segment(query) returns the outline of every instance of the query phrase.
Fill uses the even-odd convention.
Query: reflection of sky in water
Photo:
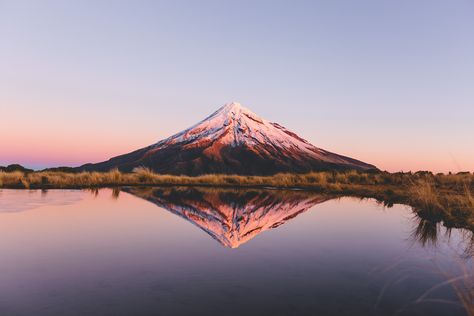
[[[84,192],[77,190],[16,190],[0,189],[0,212],[19,212],[29,210],[43,206],[62,205],[67,205],[75,203],[79,201],[83,198]]]
[[[226,248],[186,220],[151,203],[123,192],[114,200],[112,190],[101,190],[97,197],[84,191],[76,204],[37,208],[27,212],[0,214],[0,315],[185,315],[189,314],[226,315],[382,315],[398,313],[402,315],[463,315],[462,309],[454,305],[433,303],[412,303],[429,288],[446,279],[439,272],[455,273],[460,262],[453,253],[462,251],[457,242],[462,238],[453,230],[449,243],[446,235],[440,234],[436,245],[424,247],[411,236],[417,224],[408,208],[403,206],[384,209],[372,202],[348,198],[320,203],[276,228],[265,231],[235,249]],[[453,300],[453,293],[449,286],[431,293],[429,299]],[[29,198],[27,190],[18,193]]]

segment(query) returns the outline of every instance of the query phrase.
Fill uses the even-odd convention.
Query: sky
[[[98,162],[154,143],[194,124],[228,102],[239,102],[265,119],[279,123],[321,148],[368,162],[388,171],[430,170],[436,172],[474,170],[474,0],[441,0],[251,1],[44,1],[0,0],[0,166],[18,162],[33,169],[63,165],[76,166],[89,162]]]

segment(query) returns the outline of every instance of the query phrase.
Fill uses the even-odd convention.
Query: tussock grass
[[[401,203],[410,205],[425,217],[430,217],[437,220],[441,219],[453,227],[468,226],[474,229],[474,175],[470,173],[446,174],[433,174],[429,172],[401,173],[349,171],[345,172],[314,172],[305,174],[281,173],[270,176],[245,176],[218,174],[203,175],[194,177],[158,174],[149,169],[141,167],[130,173],[123,173],[116,169],[105,172],[87,172],[73,173],[58,171],[23,172],[19,171],[9,172],[0,171],[0,188],[48,189],[53,188],[65,189],[72,188],[90,188],[128,186],[198,186],[231,187],[259,187],[298,188],[326,193],[362,197],[374,198],[389,206],[395,203]]]
[[[410,186],[410,191],[409,193],[413,203],[417,205],[425,212],[430,213],[434,216],[442,207],[439,194],[433,182],[429,180],[419,180]]]
[[[11,172],[0,171],[0,187],[9,188],[20,188],[24,187],[41,188],[79,188],[130,185],[199,185],[232,186],[271,186],[285,188],[303,188],[340,189],[346,191],[352,189],[369,188],[382,191],[388,188],[393,192],[410,190],[410,195],[415,197],[419,203],[429,206],[439,204],[436,200],[443,191],[456,192],[469,192],[469,202],[473,204],[472,190],[474,183],[474,174],[438,175],[424,172],[412,173],[390,173],[386,172],[372,173],[367,173],[355,171],[341,172],[314,172],[305,174],[281,173],[270,176],[247,176],[215,174],[196,176],[181,176],[161,174],[157,174],[147,168],[141,167],[130,173],[123,173],[116,169],[105,172],[89,172],[71,173],[59,171],[44,171],[24,173],[19,171]]]

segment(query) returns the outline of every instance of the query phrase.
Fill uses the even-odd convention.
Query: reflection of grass
[[[422,296],[418,298],[417,302],[428,301],[450,303],[456,303],[456,302],[428,299],[429,295],[441,288],[447,286],[451,286],[459,302],[469,316],[474,316],[474,272],[471,258],[456,257],[454,254],[452,264],[459,267],[460,273],[453,274],[448,272],[443,271],[443,269],[439,268],[440,274],[444,276],[445,281],[437,284],[425,292]]]
[[[448,279],[448,280],[452,285],[455,291],[458,298],[466,311],[468,315],[473,316],[474,314],[474,277],[472,269],[472,265],[466,264],[463,267],[463,273],[460,277]]]
[[[417,224],[412,233],[412,238],[417,241],[423,246],[430,245],[436,245],[437,243],[439,230],[438,223],[418,217],[416,219]]]
[[[430,301],[443,303],[454,303],[456,302],[428,299],[429,295],[441,287],[448,286],[452,287],[460,303],[468,315],[474,316],[474,268],[472,259],[474,255],[474,231],[472,228],[472,214],[469,216],[471,227],[458,229],[461,239],[457,244],[464,251],[460,255],[456,249],[452,256],[452,266],[458,266],[461,273],[454,274],[442,271],[444,269],[438,269],[444,277],[445,281],[435,285],[423,294],[416,302]],[[431,245],[436,245],[440,234],[442,230],[440,226],[440,220],[443,220],[443,213],[436,213],[437,220],[423,218],[423,212],[419,212],[416,218],[417,224],[412,233],[413,239],[419,242],[422,246]],[[466,198],[463,202],[473,211],[474,207],[472,195],[470,191],[466,191]],[[443,234],[451,239],[452,227],[446,227]],[[428,192],[423,192],[422,197],[431,196],[432,192],[428,188]],[[437,201],[439,197],[434,197]],[[442,207],[441,203],[438,207]],[[464,227],[460,225],[456,227]]]
[[[283,173],[270,176],[244,176],[217,174],[205,175],[193,177],[157,174],[146,168],[139,168],[131,173],[123,173],[115,169],[108,172],[89,172],[71,173],[59,171],[27,172],[0,172],[0,188],[93,188],[111,186],[133,186],[137,185],[172,186],[256,187],[298,188],[333,194],[375,198],[389,205],[396,203],[402,203],[411,205],[425,218],[442,220],[449,226],[474,228],[474,199],[473,195],[474,181],[474,175],[469,173],[449,174],[440,174],[434,175],[429,172],[406,173],[366,172],[351,171],[345,172],[316,172],[305,174],[295,174]]]

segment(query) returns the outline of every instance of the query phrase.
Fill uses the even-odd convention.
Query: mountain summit
[[[362,170],[375,169],[375,166],[347,157],[332,153],[316,147],[297,135],[278,124],[267,121],[238,103],[234,102],[225,105],[203,120],[191,127],[183,131],[149,146],[130,153],[112,158],[105,162],[83,165],[78,169],[90,171],[106,171],[116,167],[122,171],[130,171],[139,166],[145,166],[159,173],[168,174],[176,174],[195,175],[215,173],[255,175],[268,175],[280,172],[296,172],[300,173],[321,170],[338,170],[353,169]]]

